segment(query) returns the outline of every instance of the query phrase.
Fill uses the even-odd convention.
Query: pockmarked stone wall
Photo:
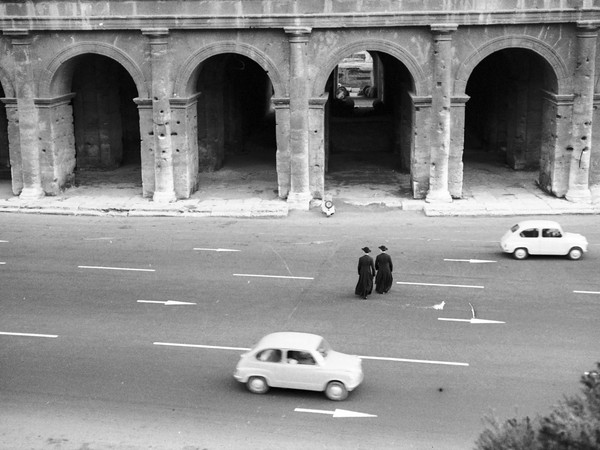
[[[573,201],[589,201],[600,188],[600,101],[600,54],[596,50],[600,25],[600,0],[380,0],[287,0],[55,1],[17,0],[0,2],[0,84],[3,97],[0,118],[0,162],[9,160],[14,194],[29,197],[53,195],[68,187],[77,169],[115,167],[127,160],[139,162],[143,195],[162,202],[188,197],[203,185],[202,172],[220,169],[229,155],[244,151],[246,131],[263,125],[271,114],[279,195],[295,208],[307,208],[310,200],[323,198],[327,190],[325,175],[340,132],[351,142],[350,134],[340,129],[331,95],[337,87],[333,75],[344,57],[366,50],[374,57],[383,115],[375,121],[386,129],[363,139],[393,155],[394,167],[410,173],[414,197],[438,202],[461,198],[465,157],[475,151],[500,158],[515,170],[537,170],[540,188]]]

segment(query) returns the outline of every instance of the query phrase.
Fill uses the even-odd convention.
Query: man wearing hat
[[[359,279],[355,289],[355,294],[360,296],[364,299],[367,299],[367,296],[371,294],[373,289],[373,279],[376,273],[373,258],[369,254],[371,251],[367,246],[361,249],[365,254],[359,258],[358,267],[358,271]]]
[[[393,281],[392,270],[393,272],[393,264],[390,256],[385,252],[389,249],[384,245],[382,245],[378,248],[382,251],[376,258],[375,263],[375,267],[377,271],[375,282],[376,286],[376,292],[380,294],[387,293],[391,288]]]

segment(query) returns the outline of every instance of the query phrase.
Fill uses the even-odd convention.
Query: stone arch
[[[16,96],[15,90],[11,81],[6,71],[0,66],[0,85],[4,92],[4,96],[7,98],[12,98]]]
[[[317,74],[313,86],[312,92],[314,97],[319,97],[323,94],[328,79],[331,73],[343,58],[355,52],[363,50],[371,50],[378,51],[389,54],[405,65],[412,77],[415,88],[414,94],[418,96],[423,95],[427,92],[426,83],[426,77],[420,65],[412,55],[408,51],[394,43],[385,40],[377,39],[368,39],[350,43],[339,48],[332,54],[328,58],[327,62]]]
[[[68,93],[69,87],[64,84],[66,80],[60,74],[60,68],[67,64],[77,56],[88,54],[95,54],[105,56],[116,61],[123,66],[132,78],[136,86],[139,98],[147,98],[149,94],[146,84],[145,78],[141,70],[134,60],[119,48],[109,44],[98,42],[81,42],[67,47],[58,53],[43,72],[39,84],[39,94],[42,98],[55,96]]]
[[[280,72],[275,64],[269,57],[254,46],[234,41],[225,41],[212,44],[199,50],[188,57],[181,67],[175,80],[174,91],[176,97],[189,97],[195,93],[195,85],[198,68],[202,62],[209,58],[220,54],[231,53],[239,54],[247,57],[259,64],[265,71],[273,84],[274,93],[274,97],[280,97],[287,96],[287,90]]]
[[[518,48],[530,50],[542,57],[551,67],[557,79],[557,94],[567,93],[569,72],[565,63],[558,53],[549,45],[543,41],[530,36],[520,35],[509,35],[493,39],[472,52],[463,62],[458,69],[454,87],[454,95],[459,96],[465,94],[467,83],[470,76],[477,65],[482,62],[485,58],[498,51],[513,48]]]

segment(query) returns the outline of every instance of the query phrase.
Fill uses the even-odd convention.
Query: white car
[[[502,250],[508,253],[512,253],[515,259],[523,260],[529,255],[566,255],[573,260],[579,260],[588,249],[588,243],[586,238],[580,234],[574,233],[564,232],[561,226],[555,221],[541,220],[528,220],[515,224],[510,230],[505,233],[500,242]]]
[[[262,394],[268,391],[270,387],[299,389],[324,392],[329,399],[340,401],[345,399],[350,391],[354,390],[364,379],[360,357],[334,351],[322,337],[314,334],[294,332],[276,332],[263,337],[250,351],[242,355],[234,374],[234,378],[241,383],[245,383],[249,391],[258,394]]]

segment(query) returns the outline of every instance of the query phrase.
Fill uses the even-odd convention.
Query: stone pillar
[[[174,148],[173,157],[174,187],[177,198],[189,198],[192,193],[197,189],[198,181],[199,164],[198,153],[198,128],[197,105],[199,93],[188,98],[173,98],[170,100],[172,115],[172,122],[171,131],[173,150]]]
[[[27,30],[4,30],[4,34],[12,37],[12,54],[14,63],[19,130],[19,138],[22,167],[23,188],[19,197],[26,200],[41,198],[45,196],[42,186],[40,151],[38,144],[38,119],[37,108],[35,104],[35,85],[31,57],[31,47],[32,39]]]
[[[306,27],[285,28],[285,32],[289,34],[290,52],[290,84],[289,88],[290,96],[290,145],[291,166],[290,191],[288,197],[289,209],[309,210],[311,196],[310,189],[309,160],[309,123],[308,116],[309,106],[308,101],[306,47],[311,29]]]
[[[13,195],[19,195],[23,189],[23,183],[22,156],[20,150],[20,136],[18,110],[17,102],[16,98],[3,98],[2,101],[5,104],[7,120],[7,130],[9,146],[9,156],[11,169],[12,191]]]
[[[430,186],[430,158],[432,119],[432,97],[424,96],[425,97],[411,95],[414,115],[413,130],[413,137],[410,152],[410,172],[413,195],[414,199],[420,199],[425,198]]]
[[[275,110],[276,132],[276,163],[278,183],[278,194],[279,198],[286,199],[290,191],[291,163],[289,145],[290,117],[290,100],[287,98],[272,98],[271,100]]]
[[[310,170],[310,191],[313,198],[318,198],[323,199],[325,187],[325,168],[326,164],[325,159],[325,107],[328,97],[320,97],[309,99],[309,148],[310,156],[309,160]]]
[[[153,105],[151,99],[136,98],[134,101],[137,105],[138,109],[140,128],[140,149],[141,165],[142,187],[142,194],[144,198],[148,198],[152,197],[155,191],[155,158],[154,154],[156,149],[155,144],[155,135],[153,119]]]
[[[465,123],[465,106],[470,97],[466,95],[460,96],[452,97],[451,102],[451,122],[450,145],[450,150],[448,166],[448,186],[449,192],[452,198],[462,198],[463,179],[464,167],[463,161],[464,145]]]
[[[171,113],[169,99],[171,94],[170,63],[168,52],[168,29],[143,29],[142,33],[149,37],[152,75],[152,109],[155,152],[155,189],[153,195],[153,202],[172,202],[176,200],[174,184],[173,161],[173,152],[171,134]]]
[[[569,176],[569,187],[565,197],[571,202],[591,202],[591,192],[589,186],[590,155],[592,146],[592,129],[594,94],[596,49],[598,37],[598,24],[580,23],[577,35],[576,62],[574,74],[574,88],[572,146]]]
[[[434,40],[433,53],[432,124],[431,135],[432,133],[430,170],[430,180],[429,191],[426,198],[426,202],[452,202],[448,187],[448,177],[451,134],[451,123],[450,118],[452,86],[451,81],[452,57],[452,41],[451,34],[457,29],[457,25],[451,24],[431,25]]]
[[[592,149],[592,153],[590,156],[591,161],[590,172],[590,187],[592,194],[592,201],[595,203],[600,203],[600,145],[595,145]],[[600,142],[600,94],[596,93],[594,97],[594,105],[593,136],[593,142]]]

